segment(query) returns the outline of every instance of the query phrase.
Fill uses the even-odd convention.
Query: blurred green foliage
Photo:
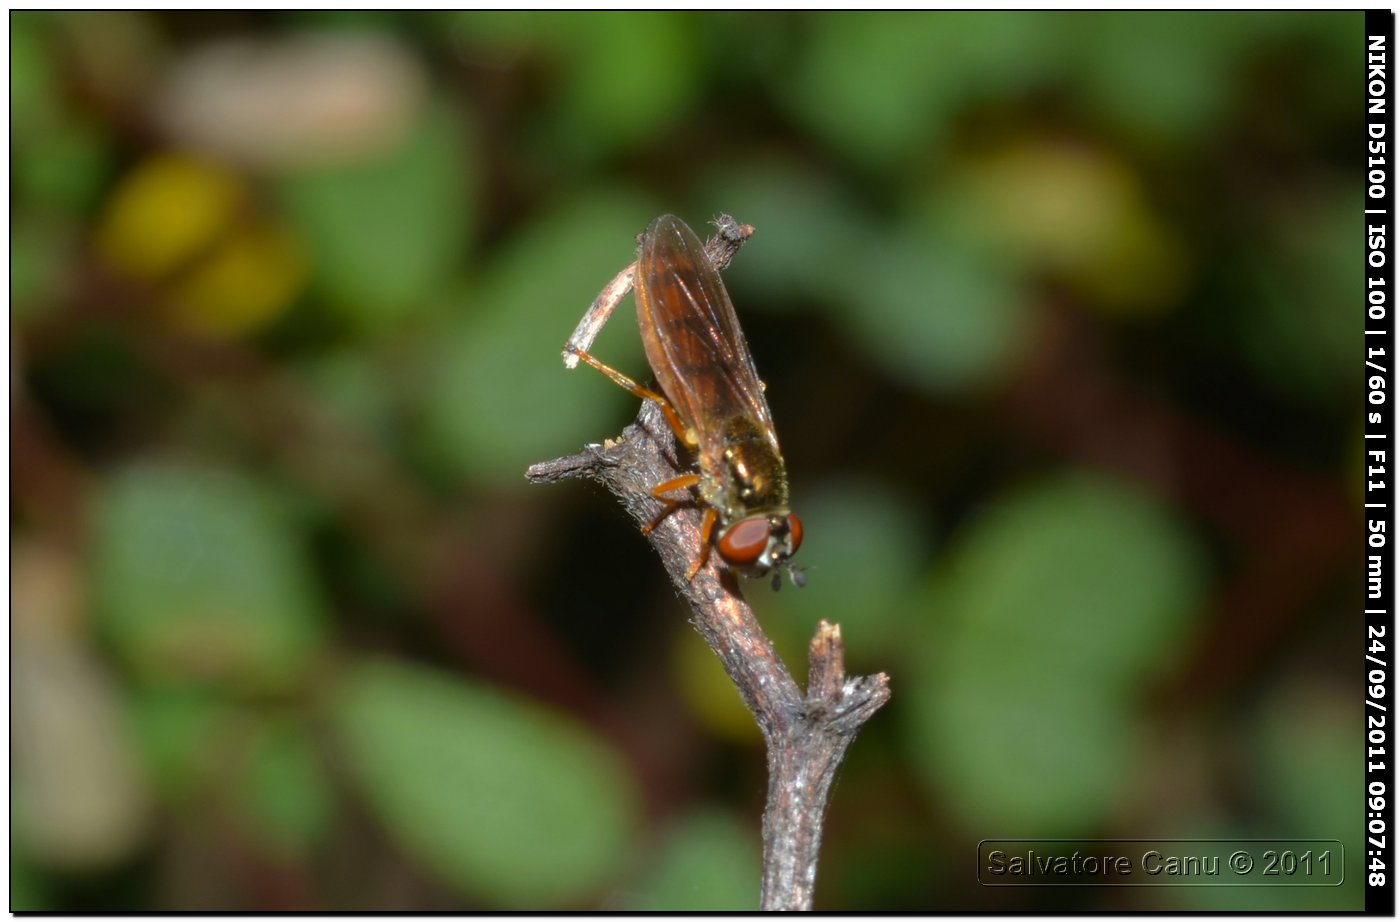
[[[465,130],[469,124],[444,107],[432,107],[398,147],[368,163],[312,171],[286,178],[282,193],[287,213],[306,238],[319,271],[315,276],[326,304],[342,313],[353,327],[375,329],[403,321],[403,315],[417,306],[421,309],[451,279],[470,234],[475,215],[473,182],[480,171],[474,169]]]
[[[94,530],[94,587],[97,624],[136,676],[151,682],[220,683],[235,687],[286,687],[301,682],[322,639],[322,614],[317,594],[281,509],[255,484],[238,475],[166,463],[138,466],[111,477],[96,507]]]
[[[761,851],[752,835],[751,827],[726,811],[702,808],[674,820],[667,831],[667,837],[650,856],[644,878],[625,902],[625,909],[643,912],[689,911],[728,912],[752,910],[754,893],[758,890]]]
[[[936,628],[925,634],[913,677],[910,739],[924,777],[945,794],[971,828],[1017,828],[1029,835],[1083,836],[1110,818],[1116,794],[1141,771],[1132,762],[1140,743],[1133,725],[1141,689],[1172,663],[1181,649],[1188,618],[1198,605],[1201,573],[1185,530],[1166,513],[1129,489],[1085,478],[1048,484],[1008,495],[961,539],[932,594],[927,611]]]
[[[743,909],[756,904],[764,761],[756,731],[639,540],[604,496],[582,484],[527,489],[524,467],[618,433],[636,401],[591,371],[564,371],[558,349],[596,292],[634,256],[636,235],[662,211],[696,226],[724,211],[757,228],[726,277],[767,386],[806,531],[807,589],[747,592],[797,675],[818,618],[841,623],[852,671],[890,673],[896,697],[857,740],[834,792],[817,889],[818,908],[858,910],[1347,909],[1360,906],[1360,781],[1349,626],[1360,608],[1354,518],[1359,378],[1359,13],[1079,13],[60,12],[11,14],[12,664],[12,910]],[[979,838],[1031,835],[1098,838],[1283,836],[1342,839],[1351,861],[1341,889],[988,890],[969,873]],[[648,376],[628,301],[594,350],[625,373]]]
[[[418,672],[397,663],[367,663],[347,677],[337,705],[336,724],[351,770],[393,835],[428,865],[465,889],[506,907],[528,907],[576,900],[611,875],[623,857],[634,807],[625,771],[592,738],[557,717],[494,692]]]

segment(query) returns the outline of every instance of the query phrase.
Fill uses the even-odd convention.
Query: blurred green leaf
[[[654,216],[655,207],[624,193],[602,193],[549,213],[515,237],[492,262],[488,276],[464,298],[445,329],[431,331],[423,364],[430,378],[422,387],[424,433],[433,458],[459,475],[522,484],[527,464],[566,453],[615,434],[637,406],[635,399],[588,367],[567,372],[559,357],[563,344],[603,285],[635,257],[634,239]],[[641,349],[631,296],[623,301],[593,351],[603,361],[641,380],[650,377]]]
[[[13,10],[10,15],[10,103],[11,129],[17,139],[41,129],[54,117],[55,107],[60,98],[56,86],[44,22],[46,14]]]
[[[808,21],[809,35],[792,78],[782,82],[784,102],[826,142],[864,165],[886,168],[912,158],[920,148],[940,145],[960,110],[980,96],[1002,96],[1020,90],[1042,65],[1042,13],[933,12],[817,13]]]
[[[1363,51],[1365,28],[1365,11],[1361,9],[1297,9],[1280,9],[1262,13],[1259,18],[1251,20],[1250,25],[1263,33],[1275,48],[1292,48],[1307,64],[1306,91],[1311,102],[1332,117],[1339,115],[1345,117],[1346,107],[1337,107],[1335,101],[1352,87],[1347,80],[1350,62]]]
[[[336,698],[335,717],[340,743],[355,781],[388,831],[406,851],[464,892],[504,907],[542,909],[575,904],[599,892],[622,863],[636,815],[628,776],[612,754],[594,738],[557,714],[488,689],[403,664],[385,661],[360,664],[349,673]]]
[[[55,908],[42,878],[14,846],[12,837],[9,866],[9,891],[8,910],[12,913],[39,912],[51,911]]]
[[[716,809],[704,809],[682,816],[670,825],[663,840],[650,857],[646,876],[627,901],[629,911],[652,912],[704,912],[753,911],[758,903],[761,863],[758,830],[745,825],[730,813]]]
[[[281,191],[288,211],[310,244],[314,263],[313,285],[356,327],[373,330],[388,326],[419,310],[444,287],[462,262],[476,213],[476,168],[463,111],[440,103],[429,107],[420,123],[399,147],[376,162],[304,173],[284,180]]]
[[[940,797],[971,829],[1013,827],[1028,834],[1084,834],[1112,813],[1117,795],[1133,777],[1139,730],[1124,708],[1105,704],[1101,693],[1043,669],[1029,673],[1026,656],[993,657],[992,650],[959,648],[964,660],[952,665],[938,664],[945,672],[934,682],[921,674],[911,729],[915,764]]]
[[[1258,791],[1289,828],[1313,830],[1310,834],[1343,839],[1349,849],[1364,850],[1355,821],[1355,805],[1365,797],[1361,760],[1346,745],[1356,734],[1350,722],[1355,720],[1349,690],[1295,677],[1293,682],[1273,691],[1254,729],[1259,778],[1264,782]]]
[[[1182,639],[1202,587],[1202,574],[1191,535],[1168,509],[1125,483],[1076,473],[1009,496],[980,517],[976,529],[962,538],[949,565],[946,610],[955,631],[1009,645],[1032,655],[1036,662],[1057,668],[1088,669],[1112,682],[1141,682],[1152,669],[1168,666],[1167,657]]]
[[[15,153],[15,180],[17,189],[25,193],[35,205],[75,214],[85,211],[92,205],[105,178],[110,158],[107,137],[99,128],[79,119],[68,117],[18,144]]]
[[[563,160],[591,160],[655,136],[663,136],[671,125],[682,121],[698,93],[701,67],[695,40],[695,14],[683,11],[629,11],[576,12],[488,11],[462,13],[453,32],[468,53],[485,48],[514,60],[522,50],[542,52],[558,61],[535,138],[541,151],[549,154],[551,167]]]
[[[1263,702],[1263,712],[1254,726],[1254,752],[1257,760],[1252,777],[1260,779],[1259,790],[1277,827],[1309,831],[1301,834],[1341,840],[1345,851],[1344,882],[1338,888],[1313,888],[1301,899],[1280,889],[1273,892],[1277,909],[1306,908],[1318,911],[1356,911],[1364,909],[1367,847],[1361,824],[1357,822],[1357,808],[1367,793],[1360,755],[1354,748],[1357,730],[1351,687],[1344,684],[1329,684],[1308,676],[1292,675]]]
[[[1010,266],[953,237],[925,229],[919,221],[893,228],[888,236],[866,238],[861,248],[847,256],[846,265],[860,268],[842,275],[844,300],[833,308],[834,317],[879,364],[914,386],[936,392],[956,391],[984,384],[995,374],[1004,371],[1027,329],[1027,309]]]
[[[934,596],[934,621],[911,669],[916,681],[908,730],[923,777],[974,826],[1013,826],[1024,833],[1071,834],[1094,827],[1114,806],[1115,792],[1131,779],[1136,740],[1136,699],[1142,688],[1167,665],[1185,638],[1203,581],[1190,535],[1164,508],[1124,485],[1077,475],[1005,498],[961,537]]]
[[[1255,41],[1271,12],[1221,12],[1206,18],[1188,11],[1100,11],[1060,20],[1063,36],[1075,49],[1072,61],[1079,73],[1078,92],[1088,105],[1097,106],[1106,118],[1155,141],[1182,141],[1197,138],[1214,131],[1234,100],[1221,89],[1237,85],[1230,73],[1246,59],[1239,53],[1243,44]]]
[[[277,852],[305,856],[323,840],[331,825],[334,808],[330,793],[331,785],[311,739],[303,728],[289,720],[272,719],[260,727],[241,780],[241,800],[262,839]]]
[[[569,73],[560,86],[561,99],[555,139],[566,148],[579,148],[585,156],[593,155],[589,143],[600,145],[600,154],[654,136],[664,136],[669,126],[683,121],[698,90],[699,64],[693,39],[695,14],[683,11],[638,11],[633,10],[560,15],[568,37]]]
[[[75,116],[65,105],[63,87],[54,66],[54,53],[44,15],[14,11],[11,15],[10,53],[12,137],[12,179],[14,192],[36,207],[75,213],[90,206],[102,180],[108,161],[107,138],[99,127]]]
[[[143,679],[159,682],[215,682],[242,688],[283,688],[298,683],[320,647],[323,632],[320,601],[296,536],[265,490],[240,475],[171,462],[132,465],[107,479],[97,505],[93,545],[100,626],[121,655]]]
[[[198,791],[204,758],[225,706],[220,700],[202,691],[183,688],[145,689],[137,694],[132,707],[135,730],[143,752],[146,771],[157,793],[170,805],[178,805]]]

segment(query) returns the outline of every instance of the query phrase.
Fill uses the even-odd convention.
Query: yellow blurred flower
[[[188,275],[175,284],[170,294],[168,309],[171,317],[182,329],[217,336],[232,337],[264,326],[282,313],[302,288],[307,270],[306,256],[299,240],[277,225],[267,222],[240,228]]]
[[[712,650],[692,631],[677,631],[674,636],[672,658],[674,674],[681,695],[691,713],[709,730],[717,736],[737,742],[751,744],[760,743],[762,738],[753,718]]]
[[[159,312],[181,330],[219,337],[234,337],[259,329],[279,317],[302,291],[307,275],[307,256],[298,238],[271,218],[258,214],[244,179],[216,163],[185,154],[163,152],[142,162],[116,187],[98,224],[95,242],[100,259],[116,273],[157,288]]]
[[[1187,268],[1183,248],[1148,201],[1137,175],[1122,161],[1107,151],[1040,139],[1018,141],[969,165],[962,182],[972,215],[977,215],[983,231],[1027,261],[1031,267],[1049,270],[1092,296],[1091,305],[1111,314],[1155,314],[1171,309],[1184,287]]]
[[[117,187],[99,224],[97,235],[98,252],[113,269],[137,279],[154,281],[168,275],[214,244],[218,236],[232,223],[246,196],[239,178],[213,164],[182,155],[162,153],[139,164]]]

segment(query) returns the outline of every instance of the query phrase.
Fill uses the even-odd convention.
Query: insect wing
[[[776,450],[776,435],[762,387],[729,296],[693,231],[676,216],[664,215],[652,221],[644,235],[636,282],[639,325],[647,356],[660,387],[687,426],[695,430],[703,454],[721,450],[722,423],[740,414],[755,420]]]

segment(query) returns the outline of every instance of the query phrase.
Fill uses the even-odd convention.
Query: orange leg
[[[687,429],[669,402],[663,395],[641,386],[624,374],[606,365],[581,349],[569,347],[568,351],[637,397],[655,401],[675,434],[682,443],[693,447],[696,443],[692,433]],[[652,495],[667,504],[642,530],[643,535],[649,533],[686,500],[666,500],[662,494],[695,487],[700,481],[699,474],[684,474],[656,485],[651,490]],[[702,522],[700,555],[687,571],[686,580],[692,580],[708,559],[717,513],[713,508],[707,508]]]
[[[651,400],[658,405],[671,428],[682,443],[693,447],[695,443],[694,439],[680,419],[676,412],[664,395],[641,386],[624,374],[604,364],[585,351],[570,348],[571,353],[603,374],[615,383],[642,399]]]
[[[681,475],[656,485],[650,491],[654,497],[661,499],[663,494],[674,491],[688,489],[700,483],[700,475],[693,473]]]
[[[706,562],[710,553],[712,533],[717,519],[717,514],[714,508],[707,508],[701,530],[701,548],[699,556],[689,569],[686,575],[686,580],[691,581]]]
[[[685,474],[661,483],[651,489],[652,495],[666,504],[656,517],[642,529],[642,534],[648,534],[677,508],[685,503],[686,499],[674,500],[665,499],[662,494],[683,489],[688,489],[699,483],[700,478],[698,474]]]
[[[665,499],[663,494],[677,490],[688,489],[699,483],[701,477],[697,474],[685,474],[661,483],[652,488],[651,494],[666,503],[662,510],[643,528],[642,533],[647,534],[676,509],[686,503],[686,499],[674,500]],[[714,508],[706,507],[701,529],[701,550],[697,559],[688,570],[686,576],[687,581],[692,580],[708,559],[713,532],[717,519],[717,514]]]

